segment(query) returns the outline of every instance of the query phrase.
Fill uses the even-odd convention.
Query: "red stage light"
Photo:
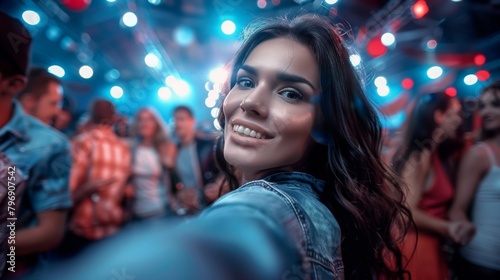
[[[277,6],[278,5],[280,4],[280,0],[272,0],[273,5]]]
[[[477,54],[474,58],[474,62],[477,66],[481,66],[482,65],[486,62],[486,57],[482,54]]]
[[[259,0],[257,4],[259,8],[263,9],[267,6],[267,2],[264,0]]]
[[[380,36],[375,38],[371,39],[367,46],[367,51],[369,55],[373,57],[377,57],[381,56],[385,54],[387,50],[387,48],[386,46],[382,44]]]
[[[457,90],[453,87],[448,87],[445,91],[446,94],[452,97],[455,97],[457,94]]]
[[[414,84],[413,80],[409,78],[405,78],[404,80],[403,78],[402,84],[403,88],[407,89],[411,89],[414,85]]]
[[[433,40],[429,40],[427,43],[427,47],[430,49],[435,49],[437,46],[437,41],[432,39]]]
[[[478,71],[477,71],[476,75],[479,81],[485,81],[489,79],[490,77],[490,73],[486,70],[480,70]]]
[[[427,5],[426,1],[422,0],[418,0],[412,7],[411,9],[413,14],[415,18],[419,19],[423,17],[428,13],[429,9]]]
[[[62,3],[65,7],[71,10],[76,12],[80,12],[84,10],[89,6],[90,6],[92,0],[63,0]]]

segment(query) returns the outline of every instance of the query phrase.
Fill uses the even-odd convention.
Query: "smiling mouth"
[[[240,135],[257,139],[267,139],[267,138],[264,134],[243,126],[241,125],[234,125],[232,130]]]
[[[486,123],[491,123],[497,121],[494,119],[484,119],[483,122]]]
[[[483,121],[488,122],[496,120],[497,119],[493,116],[488,116],[490,115],[486,116],[483,117]]]

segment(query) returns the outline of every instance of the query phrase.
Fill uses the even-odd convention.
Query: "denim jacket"
[[[19,103],[14,100],[13,105],[14,109],[12,118],[0,131],[0,152],[5,154],[11,160],[15,167],[17,176],[22,176],[26,184],[20,211],[17,221],[17,229],[36,225],[36,213],[52,210],[61,210],[70,208],[72,204],[68,183],[71,164],[70,143],[64,135],[40,122],[31,116],[26,115]]]
[[[323,190],[324,182],[315,178],[309,174],[297,172],[284,172],[271,175],[263,179],[249,182],[222,197],[214,203],[212,210],[222,205],[245,204],[256,210],[261,211],[279,227],[284,228],[302,257],[302,267],[293,267],[283,274],[282,280],[301,279],[343,279],[343,265],[341,253],[341,233],[339,224],[329,210],[319,200],[319,195]],[[209,215],[212,208],[209,208],[204,215]]]

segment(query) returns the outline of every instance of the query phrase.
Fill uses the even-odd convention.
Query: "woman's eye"
[[[495,107],[500,107],[500,101],[496,101],[496,100],[489,103],[490,106]],[[479,102],[478,107],[480,109],[484,109],[486,106],[486,104],[482,102]]]
[[[295,90],[286,89],[286,90],[281,91],[279,94],[283,96],[288,99],[297,100],[301,100],[303,99],[303,95],[299,92]]]
[[[253,87],[253,83],[250,79],[246,78],[240,78],[239,80],[238,78],[237,84],[242,87],[245,88],[249,88]]]

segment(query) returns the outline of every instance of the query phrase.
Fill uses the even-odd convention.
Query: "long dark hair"
[[[254,48],[261,43],[274,38],[285,37],[296,41],[308,47],[315,55],[320,70],[322,93],[316,103],[317,110],[315,127],[311,134],[317,141],[313,144],[306,162],[306,172],[326,182],[326,187],[320,199],[330,210],[340,225],[342,233],[342,252],[346,279],[366,279],[376,275],[384,275],[389,279],[403,279],[404,273],[398,241],[394,234],[394,228],[411,215],[403,205],[403,194],[399,181],[383,163],[380,156],[381,142],[381,126],[376,111],[365,95],[356,73],[350,64],[349,55],[341,37],[332,24],[325,18],[315,15],[302,15],[291,20],[281,19],[266,22],[246,32],[244,42],[232,61],[230,78],[224,90],[226,95],[236,83],[236,74]],[[223,155],[224,137],[220,137],[216,148],[216,160],[229,181],[232,189],[238,188],[238,181],[234,173],[234,167],[226,162]],[[218,119],[223,129],[226,124],[222,107]]]
[[[498,80],[489,85],[485,88],[482,90],[481,95],[483,95],[488,92],[491,92],[494,96],[496,100],[496,101],[500,101],[500,80]],[[497,131],[487,130],[482,126],[480,131],[479,138],[480,142],[493,137],[499,132]]]
[[[409,159],[413,156],[419,156],[424,149],[434,151],[445,139],[439,138],[436,134],[438,126],[435,120],[434,113],[437,111],[445,112],[450,106],[453,98],[444,92],[436,92],[434,93],[428,93],[420,95],[416,98],[414,107],[406,124],[405,124],[403,140],[393,159],[393,166],[397,173],[402,174],[405,166]]]

